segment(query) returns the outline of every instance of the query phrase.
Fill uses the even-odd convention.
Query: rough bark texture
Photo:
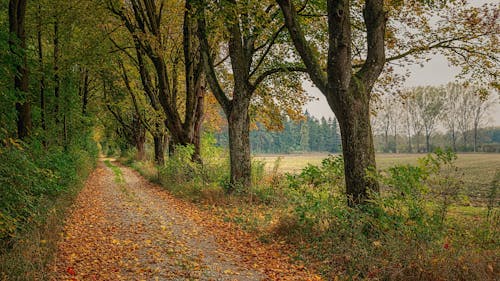
[[[9,44],[11,51],[22,58],[22,63],[16,66],[17,75],[14,78],[14,86],[15,90],[20,92],[25,96],[23,101],[16,103],[16,110],[18,115],[17,122],[17,133],[19,138],[23,139],[29,136],[32,128],[31,103],[28,94],[29,88],[29,84],[26,51],[25,17],[26,7],[26,0],[9,0],[9,30],[11,37]]]
[[[346,190],[348,197],[348,202],[353,205],[361,203],[368,198],[370,192],[377,192],[379,188],[376,180],[367,177],[366,170],[376,166],[375,161],[374,145],[372,135],[368,104],[367,102],[354,101],[355,104],[346,106],[341,115],[342,117],[339,122],[342,139],[342,145],[345,169],[346,186],[348,187]]]
[[[248,112],[249,100],[248,103],[233,103],[233,106],[228,118],[229,147],[230,151],[230,164],[231,176],[230,180],[231,186],[230,185],[231,191],[236,187],[249,187],[251,184],[251,165],[250,142],[249,138],[250,120]]]
[[[326,74],[322,69],[318,59],[308,42],[301,28],[296,10],[290,0],[277,0],[285,19],[285,24],[296,48],[306,66],[311,79],[325,96],[330,106],[338,118],[341,132],[345,165],[346,191],[348,195],[348,201],[350,205],[363,204],[368,198],[370,192],[379,192],[378,183],[367,176],[367,170],[375,167],[375,158],[370,119],[370,101],[371,91],[385,64],[384,38],[386,21],[383,0],[366,0],[363,12],[364,21],[366,25],[367,53],[365,62],[357,72],[353,73],[351,50],[351,41],[350,0],[331,0],[327,2],[328,25],[328,35],[329,33],[327,68]]]

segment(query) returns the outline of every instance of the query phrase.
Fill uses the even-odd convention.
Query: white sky
[[[454,81],[455,75],[459,74],[459,69],[449,66],[447,61],[442,55],[433,55],[430,60],[421,67],[417,65],[407,67],[410,71],[410,76],[406,81],[404,85],[405,87],[409,87],[429,85],[433,85],[433,86],[445,84]],[[305,106],[311,115],[318,117],[334,117],[333,113],[328,105],[326,100],[316,87],[312,86],[310,82],[305,82],[304,85],[305,90],[311,95],[318,98],[320,100],[311,102]],[[500,103],[497,103],[490,111],[490,116],[488,121],[487,119],[487,126],[500,126]],[[486,3],[496,3],[497,0],[474,0],[470,1],[475,5]]]

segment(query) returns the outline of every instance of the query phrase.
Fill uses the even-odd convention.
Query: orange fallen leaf
[[[76,273],[73,267],[67,267],[66,272],[71,275],[76,275]]]

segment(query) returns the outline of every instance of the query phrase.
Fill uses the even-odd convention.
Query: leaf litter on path
[[[127,167],[119,166],[125,182],[116,182],[112,170],[101,163],[89,177],[85,186],[77,198],[67,219],[58,248],[57,256],[53,266],[54,280],[302,280],[321,280],[318,276],[308,271],[302,266],[293,264],[281,245],[263,244],[250,234],[233,225],[197,208],[194,204],[176,198],[160,187],[151,183]]]

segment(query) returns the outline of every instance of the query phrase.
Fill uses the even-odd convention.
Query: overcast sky
[[[442,55],[434,55],[429,62],[425,63],[423,67],[417,65],[413,66],[408,66],[411,75],[404,84],[407,87],[430,85],[442,85],[455,80],[455,76],[459,73],[459,68],[454,68],[449,66],[447,61]],[[318,89],[312,86],[310,82],[305,82],[304,87],[309,94],[319,99],[318,101],[314,101],[305,106],[306,108],[313,116],[320,117],[324,116],[328,118],[334,116],[325,99]],[[491,110],[487,126],[500,126],[500,104],[497,103]],[[496,0],[473,0],[474,4],[491,3],[496,3]]]

